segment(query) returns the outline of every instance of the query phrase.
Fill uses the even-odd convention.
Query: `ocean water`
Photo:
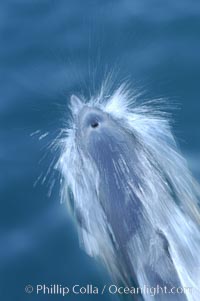
[[[51,164],[59,155],[56,151],[48,147],[68,119],[67,104],[72,93],[83,94],[87,97],[97,91],[106,75],[111,74],[115,84],[127,79],[133,88],[144,91],[144,99],[165,98],[167,104],[166,109],[173,115],[173,128],[181,150],[187,159],[190,168],[198,180],[200,180],[200,80],[200,2],[196,0],[189,1],[181,0],[163,2],[156,0],[84,0],[43,0],[27,1],[1,0],[0,9],[0,165],[0,299],[4,301],[23,300],[102,300],[102,295],[68,295],[64,297],[60,295],[37,295],[35,289],[37,284],[72,286],[76,284],[85,285],[90,283],[99,287],[112,282],[104,268],[87,256],[79,247],[77,235],[74,225],[67,214],[66,205],[60,203],[58,173],[52,169],[44,184],[41,180],[34,184],[41,174],[46,172]],[[35,290],[31,293],[25,293],[25,285],[32,285]],[[103,300],[117,300],[116,296],[105,294]],[[55,179],[55,184],[50,196],[49,189]],[[39,139],[41,135],[48,132],[49,136]]]

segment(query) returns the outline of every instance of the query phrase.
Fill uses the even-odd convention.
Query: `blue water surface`
[[[101,287],[112,282],[104,268],[86,255],[79,247],[77,234],[73,223],[68,217],[65,203],[60,205],[58,173],[54,171],[55,186],[50,197],[48,194],[51,177],[42,185],[41,181],[33,185],[41,173],[47,170],[51,162],[59,154],[47,148],[68,118],[67,104],[71,93],[83,94],[87,97],[101,86],[102,79],[112,71],[115,83],[128,79],[133,88],[143,90],[145,99],[160,98],[167,98],[167,110],[173,113],[173,125],[181,150],[187,158],[191,169],[200,180],[200,168],[199,163],[200,151],[200,0],[170,0],[166,1],[152,0],[35,0],[1,0],[0,6],[0,169],[0,301],[47,300],[101,300],[105,301],[118,299],[109,295],[69,295],[65,297],[58,295],[37,295],[34,287],[38,284],[59,284],[65,286],[92,284]],[[39,135],[30,135],[38,130],[51,133],[43,139],[38,139]],[[33,294],[27,294],[24,287],[30,283],[34,288]]]

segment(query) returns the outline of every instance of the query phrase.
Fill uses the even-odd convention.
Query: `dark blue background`
[[[146,90],[145,97],[155,98],[164,97],[169,98],[170,108],[177,107],[174,111],[174,131],[177,136],[182,151],[187,158],[190,166],[196,176],[200,176],[199,160],[200,146],[200,32],[200,0],[171,0],[167,1],[151,0],[78,0],[17,0],[1,0],[0,7],[0,197],[0,295],[1,301],[28,300],[63,300],[62,296],[45,296],[27,295],[24,291],[25,284],[61,284],[70,286],[76,283],[85,284],[90,283],[100,286],[110,281],[106,271],[80,250],[75,229],[67,214],[65,204],[60,204],[58,179],[58,173],[54,173],[56,183],[51,196],[48,198],[48,181],[42,186],[40,181],[34,188],[33,184],[42,171],[46,171],[55,154],[47,149],[47,144],[52,141],[67,118],[67,103],[72,92],[88,94],[98,89],[105,74],[114,68],[116,82],[128,77],[135,87]],[[111,296],[66,296],[65,300],[111,300]],[[37,129],[51,134],[44,139],[39,141],[37,136],[29,136]],[[46,158],[39,162],[46,152]]]

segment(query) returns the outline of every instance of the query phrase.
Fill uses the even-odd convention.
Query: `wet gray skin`
[[[83,147],[86,153],[90,155],[94,161],[98,169],[101,178],[100,189],[102,205],[106,213],[109,222],[113,229],[117,229],[115,236],[119,239],[121,246],[125,245],[135,231],[139,229],[142,209],[141,204],[133,192],[127,197],[127,188],[128,190],[127,180],[131,181],[134,186],[138,186],[140,180],[131,176],[127,173],[131,173],[130,164],[122,169],[118,168],[116,172],[116,166],[119,162],[123,164],[122,160],[128,162],[133,161],[136,167],[138,159],[134,150],[132,141],[136,146],[136,141],[133,136],[132,136],[116,124],[116,122],[108,115],[97,109],[93,109],[85,107],[80,114],[80,121],[79,125],[80,131],[78,134]],[[122,217],[126,217],[126,226],[122,221]],[[119,228],[119,220],[121,222]]]
[[[171,267],[172,274],[170,283],[162,279],[151,266],[146,265],[144,269],[150,284],[155,288],[157,285],[171,287],[180,287],[181,285],[169,254],[168,242],[164,235],[158,231],[156,233],[148,219],[144,207],[134,192],[134,188],[139,190],[139,186],[144,187],[145,184],[136,175],[135,171],[142,173],[138,156],[141,145],[138,138],[124,128],[122,121],[116,121],[110,116],[99,109],[89,107],[85,106],[79,113],[76,121],[77,127],[76,138],[80,147],[96,164],[100,177],[100,201],[112,230],[115,237],[115,249],[120,262],[125,268],[130,277],[127,281],[133,280],[138,286],[138,276],[131,263],[132,260],[128,254],[127,247],[130,240],[136,234],[142,236],[146,228],[151,235],[146,239],[151,239],[153,234],[158,236],[159,248],[162,247],[163,250],[159,264],[166,264]],[[185,295],[170,295],[164,294],[150,299],[162,301],[177,300],[186,300]]]

